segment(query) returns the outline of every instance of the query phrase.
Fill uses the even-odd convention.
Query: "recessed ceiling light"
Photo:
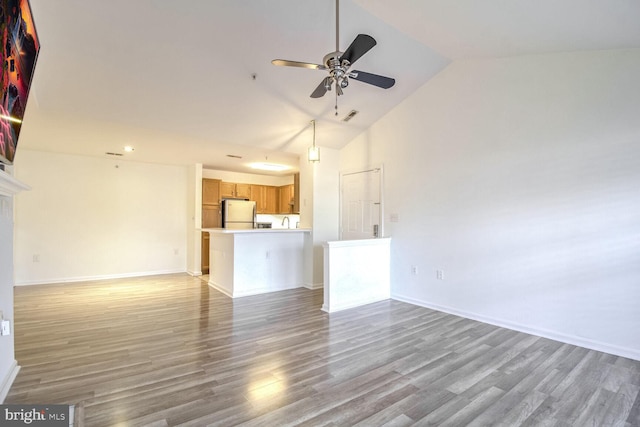
[[[282,171],[286,170],[291,168],[290,167],[286,165],[277,164],[269,163],[253,163],[249,165],[251,168],[256,169],[271,171]]]
[[[125,146],[124,149],[125,152],[133,152],[134,150],[135,149],[131,146]]]

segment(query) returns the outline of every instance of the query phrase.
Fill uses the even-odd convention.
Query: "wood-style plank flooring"
[[[228,426],[240,424],[251,426],[383,426],[428,425],[449,426],[640,426],[640,362],[545,339],[391,300],[329,315],[321,311],[322,290],[299,289],[233,300],[207,286],[202,280],[185,275],[169,275],[122,280],[20,287],[15,289],[15,328],[16,358],[22,367],[5,403],[51,403],[80,405],[86,426]]]

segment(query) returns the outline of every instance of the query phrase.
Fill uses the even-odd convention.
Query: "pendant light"
[[[311,120],[311,124],[313,125],[313,144],[312,146],[308,148],[308,161],[313,163],[321,161],[320,160],[319,147],[316,146],[315,139],[315,120]]]

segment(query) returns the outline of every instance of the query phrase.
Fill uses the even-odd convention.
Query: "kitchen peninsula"
[[[283,290],[304,286],[304,269],[306,257],[305,250],[311,251],[311,229],[250,229],[240,230],[217,228],[206,228],[201,230],[210,234],[210,268],[209,285],[232,298]]]

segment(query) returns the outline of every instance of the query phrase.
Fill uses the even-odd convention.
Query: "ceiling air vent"
[[[226,156],[230,158],[234,158],[241,159],[242,157],[242,156],[227,154]]]
[[[110,152],[106,152],[105,154],[111,156],[123,156],[123,154],[119,153]]]
[[[351,110],[342,120],[343,122],[347,122],[351,120],[354,116],[358,114],[359,112],[355,110]]]

